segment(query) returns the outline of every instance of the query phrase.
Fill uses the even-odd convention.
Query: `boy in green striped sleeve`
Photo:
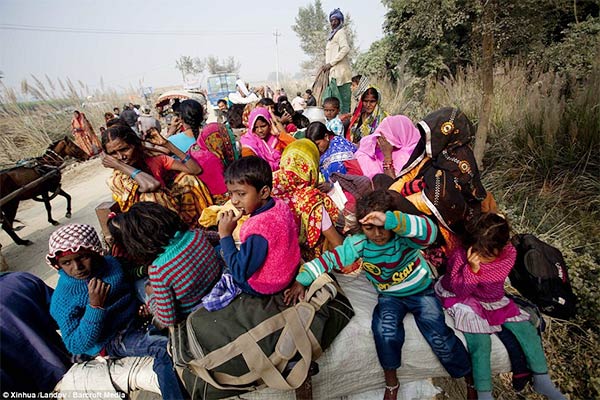
[[[295,282],[285,293],[286,304],[294,303],[303,298],[305,289],[321,274],[334,270],[340,270],[362,257],[365,275],[379,293],[378,303],[373,313],[372,328],[378,357],[384,371],[386,384],[384,400],[396,399],[399,387],[396,371],[401,366],[401,352],[404,341],[403,319],[407,312],[413,313],[417,326],[448,373],[454,378],[463,377],[471,372],[469,357],[462,343],[445,323],[441,304],[434,294],[430,269],[420,251],[433,243],[437,235],[437,227],[428,217],[412,215],[395,210],[396,198],[387,190],[377,190],[361,198],[357,203],[357,216],[362,232],[346,238],[340,246],[301,266]]]

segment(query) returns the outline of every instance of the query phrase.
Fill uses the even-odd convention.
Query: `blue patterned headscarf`
[[[329,33],[328,40],[331,40],[337,32],[338,31],[342,28],[344,22],[344,18],[343,13],[339,10],[341,9],[337,8],[330,12],[329,16],[329,20],[330,22],[332,18],[335,18],[339,20],[340,24],[333,30]]]

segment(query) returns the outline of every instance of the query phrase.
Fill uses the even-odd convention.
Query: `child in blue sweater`
[[[117,358],[129,356],[154,356],[153,369],[157,375],[163,399],[182,399],[188,394],[182,389],[174,370],[172,361],[167,351],[168,338],[163,336],[148,335],[140,320],[136,318],[138,306],[133,295],[133,289],[127,284],[120,264],[110,256],[103,257],[101,244],[97,234],[92,226],[84,224],[72,224],[61,227],[51,235],[49,241],[49,252],[46,258],[49,265],[58,271],[59,279],[50,306],[50,312],[60,328],[63,340],[68,350],[75,355],[82,354],[90,356],[105,355]]]
[[[404,342],[404,332],[403,319],[408,312],[412,313],[419,329],[446,370],[454,378],[463,377],[471,372],[469,357],[462,343],[445,323],[442,307],[433,290],[431,272],[420,251],[435,241],[438,229],[429,218],[395,211],[397,199],[388,190],[376,190],[358,200],[356,214],[362,233],[347,237],[341,245],[302,266],[294,284],[285,292],[284,299],[288,304],[303,298],[305,289],[320,275],[334,269],[339,271],[361,258],[367,279],[371,282],[379,294],[378,303],[373,312],[372,327],[378,358],[384,371],[386,386],[384,400],[393,400],[397,398],[399,382],[395,371],[401,366],[401,352]]]

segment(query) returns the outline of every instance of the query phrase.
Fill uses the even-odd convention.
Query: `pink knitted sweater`
[[[445,297],[441,299],[444,308],[448,308],[458,303],[472,304],[473,300],[479,303],[492,303],[501,301],[505,295],[504,282],[514,265],[516,257],[516,250],[510,242],[501,252],[495,260],[489,263],[481,263],[480,271],[476,274],[472,272],[467,261],[466,250],[460,246],[450,254],[447,273],[441,279],[441,285],[446,291],[454,293],[457,297]],[[500,325],[507,319],[521,314],[519,309],[511,299],[508,304],[498,307],[491,305],[475,311],[487,320],[492,325]]]
[[[298,230],[292,211],[282,200],[275,199],[275,206],[257,215],[250,217],[242,226],[240,233],[240,238],[243,243],[250,235],[257,234],[262,236],[268,241],[268,252],[264,265],[248,279],[248,284],[257,292],[263,294],[274,294],[288,287],[296,275],[300,261],[300,249],[298,239]]]

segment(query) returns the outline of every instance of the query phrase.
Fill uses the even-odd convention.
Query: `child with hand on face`
[[[455,321],[456,328],[464,333],[473,366],[473,377],[479,400],[492,400],[491,345],[490,334],[502,331],[503,327],[512,332],[520,344],[530,369],[533,373],[533,387],[535,391],[544,395],[553,400],[561,400],[566,399],[553,384],[548,374],[548,369],[540,337],[535,328],[529,321],[530,315],[519,309],[515,303],[505,295],[504,283],[514,265],[516,258],[516,250],[510,242],[510,228],[508,222],[501,216],[491,213],[484,213],[467,223],[463,240],[463,246],[458,246],[449,256],[447,273],[436,283],[435,289],[443,304]]]
[[[46,258],[49,265],[58,271],[59,279],[51,301],[50,312],[60,328],[63,340],[68,350],[75,355],[83,354],[88,356],[107,355],[115,358],[130,356],[149,356],[154,357],[153,369],[157,375],[163,399],[182,399],[188,395],[181,387],[173,367],[172,361],[167,351],[167,336],[149,335],[143,321],[135,317],[139,305],[135,300],[132,287],[128,284],[120,265],[112,256],[102,256],[102,247],[97,234],[92,226],[84,224],[71,224],[62,227],[53,233],[49,240],[49,252]]]
[[[225,179],[232,203],[240,213],[236,216],[233,211],[227,211],[221,217],[218,223],[218,228],[222,255],[235,283],[246,293],[254,295],[269,295],[285,290],[294,279],[300,260],[300,249],[298,239],[298,229],[291,210],[282,200],[271,198],[272,180],[272,171],[268,163],[260,157],[248,156],[237,160],[230,165],[225,172]],[[241,244],[238,250],[232,237],[232,233],[242,215],[250,215],[241,228],[240,234]]]
[[[428,217],[413,215],[394,210],[396,201],[391,192],[384,190],[376,190],[358,199],[356,214],[362,233],[347,237],[341,245],[302,266],[294,284],[285,292],[284,299],[288,305],[304,297],[305,287],[310,285],[319,275],[334,270],[339,271],[362,257],[365,275],[379,293],[378,303],[373,312],[372,327],[377,354],[384,371],[386,387],[384,400],[396,400],[399,387],[396,371],[401,366],[401,355],[404,338],[403,319],[408,312],[413,313],[417,326],[448,373],[454,378],[463,377],[471,372],[468,354],[460,341],[446,324],[441,306],[433,290],[431,272],[421,253],[422,249],[433,243],[437,235],[437,228]]]

